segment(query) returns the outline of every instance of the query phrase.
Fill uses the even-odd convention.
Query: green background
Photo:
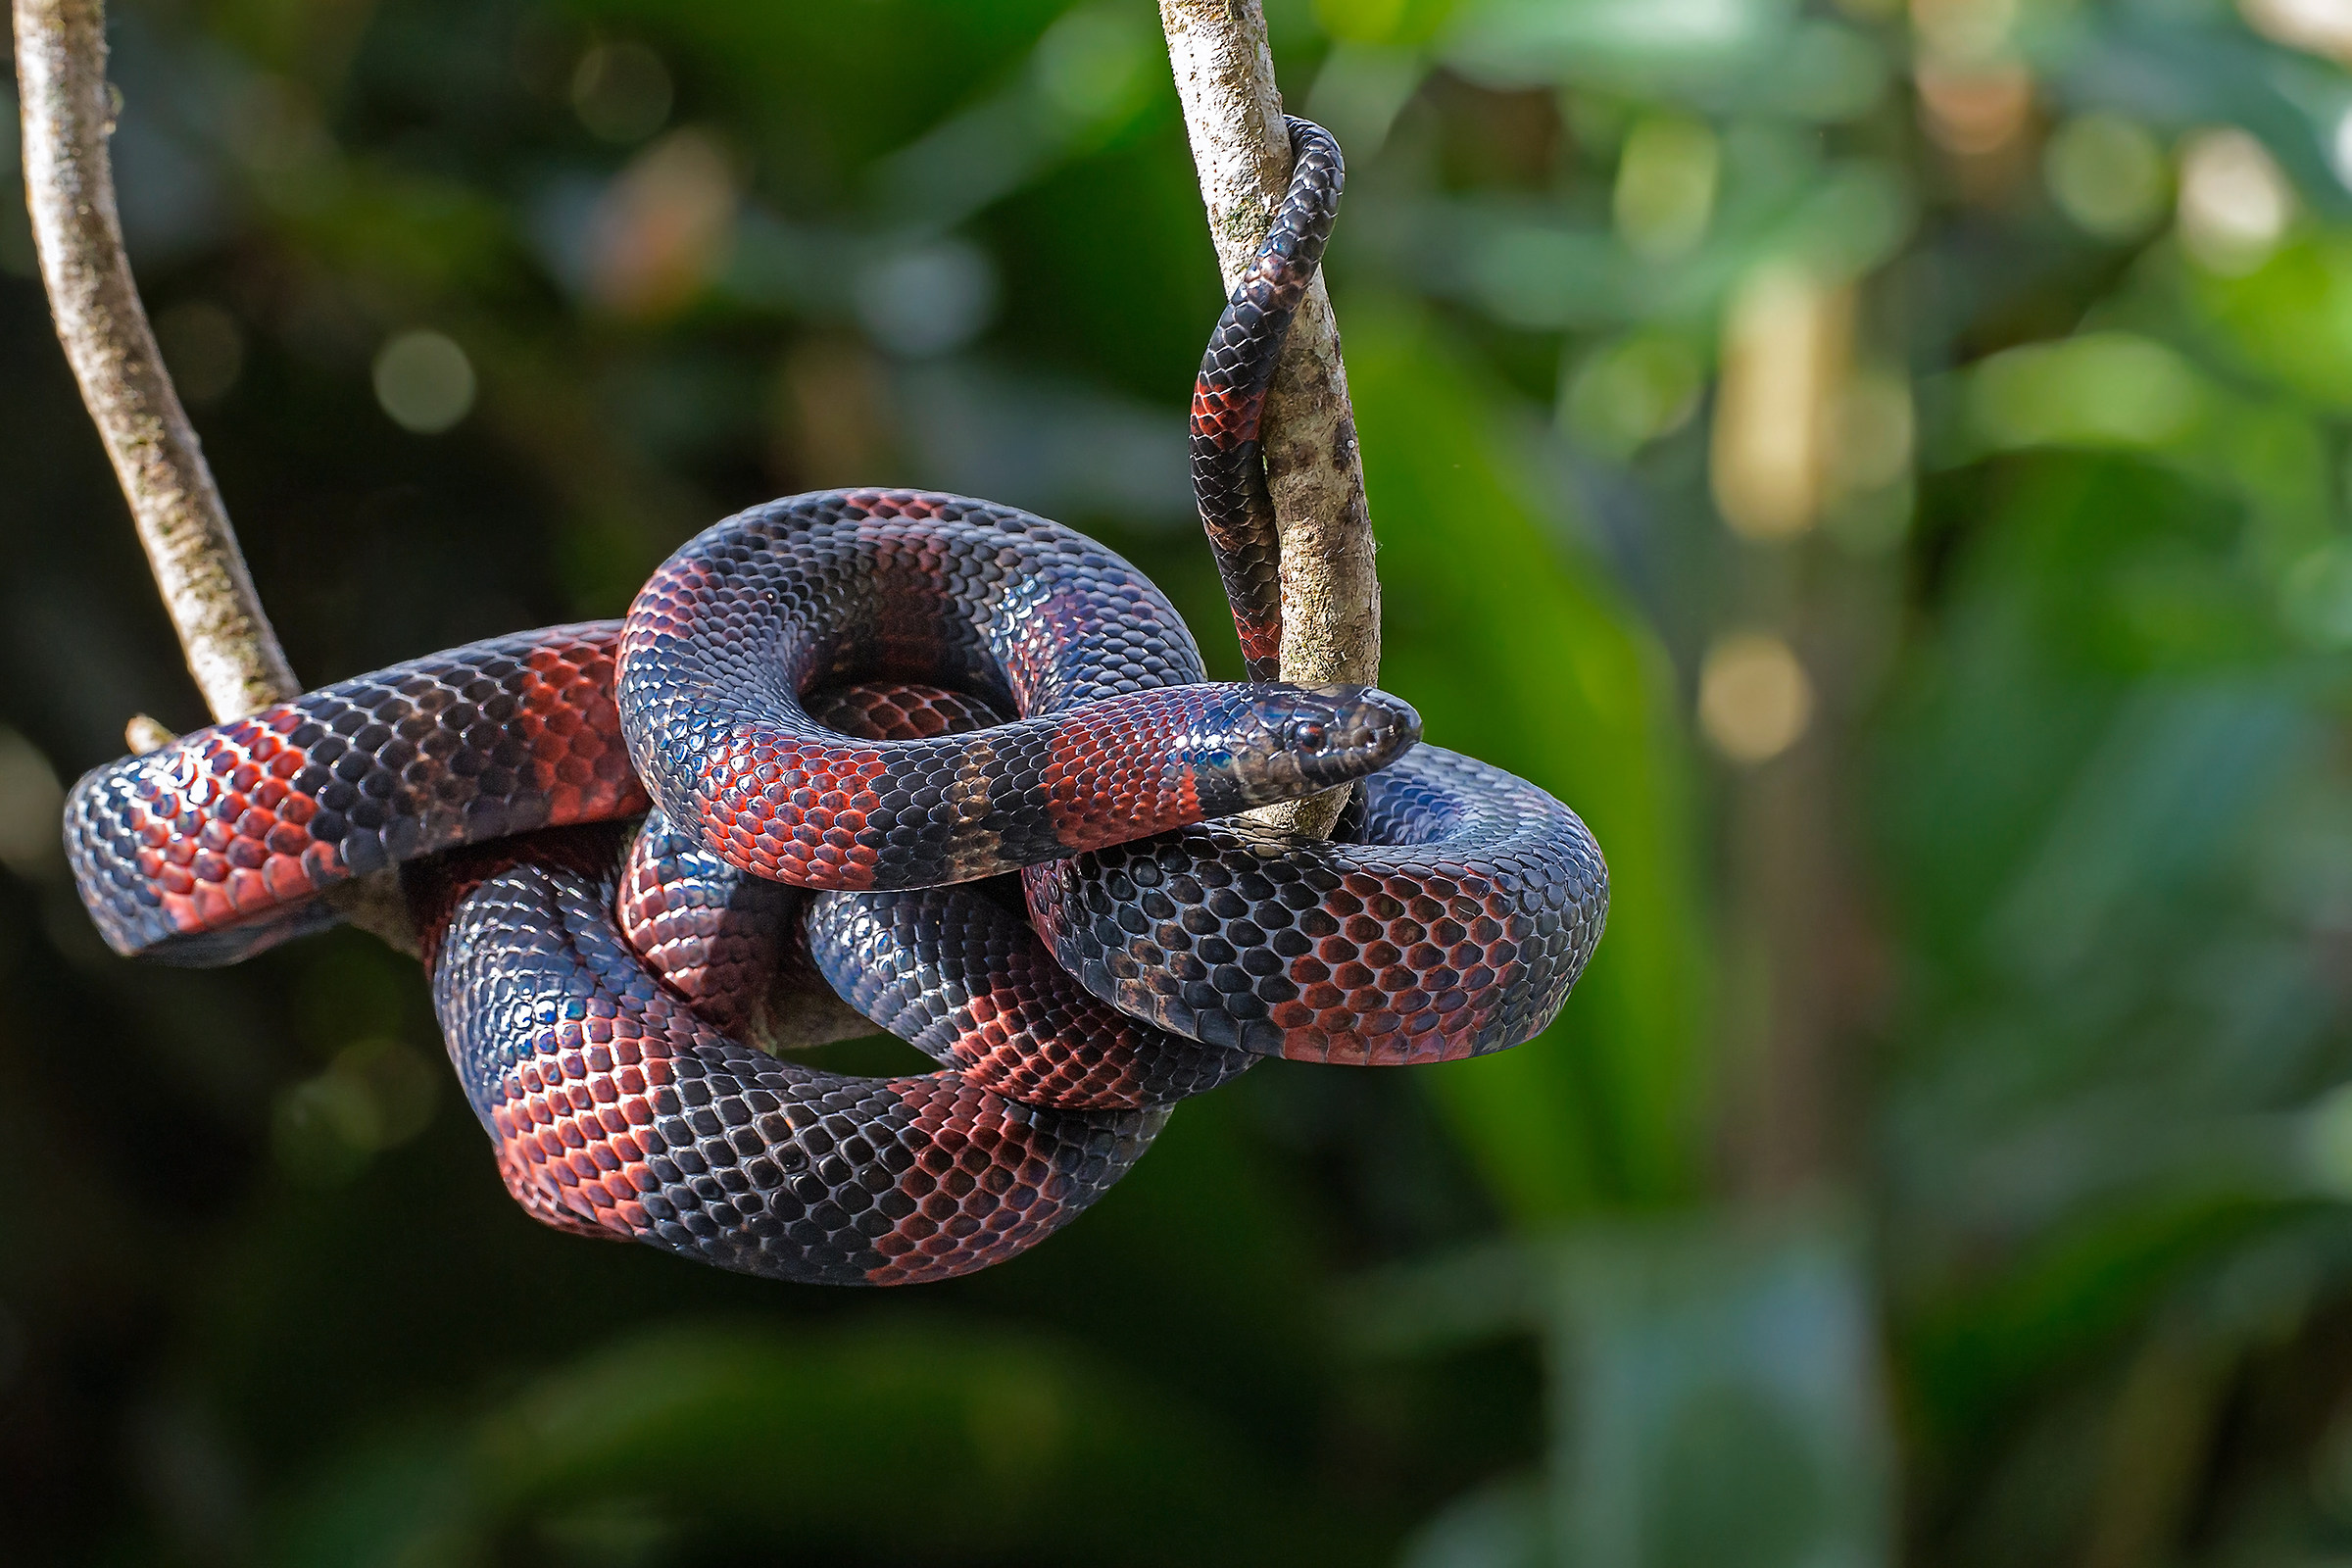
[[[18,1562],[348,1564],[1295,1562],[1726,1568],[2352,1562],[2352,79],[2306,24],[2329,8],[2213,0],[1276,0],[1270,23],[1287,101],[1339,132],[1351,175],[1330,260],[1388,595],[1385,683],[1421,708],[1432,739],[1525,773],[1586,815],[1613,867],[1609,933],[1557,1027],[1498,1058],[1390,1073],[1274,1063],[1183,1107],[1140,1168],[1062,1237],[982,1276],[885,1296],[779,1287],[541,1231],[512,1205],[447,1072],[416,965],[348,931],[209,974],[116,960],[80,915],[55,841],[60,783],[118,754],[125,716],[203,720],[47,321],[21,211],[0,220],[0,1548]],[[122,0],[114,17],[123,214],[140,280],[296,670],[318,683],[487,634],[619,612],[652,564],[707,521],[769,496],[835,483],[924,483],[1030,507],[1103,537],[1169,589],[1225,676],[1240,672],[1183,478],[1183,404],[1220,294],[1155,16],[1143,1]],[[1755,407],[1819,415],[1814,496],[1787,537],[1755,538],[1727,447]],[[1740,634],[1793,651],[1812,698],[1802,734],[1760,761],[1725,727],[1714,673]],[[871,1044],[830,1059],[889,1071],[906,1057]],[[1817,341],[1819,384],[1770,380]]]

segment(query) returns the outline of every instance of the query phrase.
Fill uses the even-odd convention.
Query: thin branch
[[[216,720],[237,718],[301,691],[255,592],[215,480],[162,361],[124,255],[108,146],[116,112],[106,75],[105,17],[102,0],[14,0],[15,50],[23,118],[23,156],[28,207],[57,330],[117,471],[162,597],[200,691]]]
[[[1261,426],[1264,458],[1282,538],[1283,679],[1307,684],[1375,682],[1380,655],[1380,598],[1374,560],[1375,547],[1336,321],[1320,275],[1297,314],[1269,394]],[[1160,13],[1209,222],[1227,288],[1232,287],[1267,233],[1288,182],[1291,155],[1259,0],[1160,0]],[[1327,837],[1345,798],[1338,793],[1254,813],[1274,825]]]
[[[108,147],[117,110],[107,76],[103,0],[13,0],[26,197],[56,328],[110,457],[190,670],[216,722],[238,718],[302,692],[255,590],[216,482],[158,349],[124,253]],[[332,890],[326,896],[350,921],[412,956],[420,951],[396,873],[379,873]],[[143,714],[126,728],[126,743],[136,752],[171,743],[171,732]]]

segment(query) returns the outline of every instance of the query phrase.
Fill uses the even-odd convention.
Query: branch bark
[[[1262,416],[1262,450],[1282,538],[1283,679],[1305,684],[1376,682],[1380,656],[1380,602],[1375,548],[1337,326],[1323,279],[1316,277],[1295,318]],[[1160,0],[1160,12],[1209,224],[1229,291],[1267,234],[1289,180],[1291,155],[1259,0]],[[1271,825],[1327,838],[1346,798],[1341,791],[1251,814]]]
[[[116,111],[105,72],[107,50],[103,0],[13,0],[15,50],[23,119],[23,156],[27,202],[56,327],[127,499],[157,585],[198,686],[216,721],[236,718],[301,691],[258,599],[216,483],[164,365],[124,256],[109,152]]]
[[[117,110],[107,78],[104,0],[12,0],[27,204],[57,331],[118,475],[159,591],[196,683],[215,721],[229,721],[302,692],[260,602],[215,479],[158,349],[124,253],[109,150]],[[333,890],[326,896],[353,922],[412,956],[420,951],[396,873],[382,873]],[[170,743],[170,731],[138,714],[125,734],[133,751]]]

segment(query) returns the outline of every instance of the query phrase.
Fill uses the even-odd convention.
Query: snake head
[[[1203,818],[1212,818],[1258,806],[1300,798],[1361,778],[1390,765],[1420,741],[1421,717],[1406,702],[1374,688],[1352,685],[1299,686],[1280,682],[1244,685],[1208,707],[1185,748]]]

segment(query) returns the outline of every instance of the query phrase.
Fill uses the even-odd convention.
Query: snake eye
[[[1292,721],[1288,728],[1286,739],[1287,749],[1299,754],[1312,755],[1320,753],[1326,749],[1329,743],[1328,727],[1323,721],[1310,718],[1298,718]]]

